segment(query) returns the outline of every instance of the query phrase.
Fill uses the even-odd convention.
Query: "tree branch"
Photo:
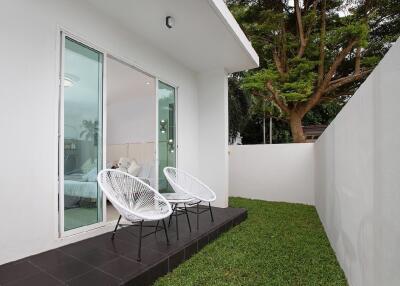
[[[307,29],[306,35],[305,38],[305,43],[307,46],[307,43],[310,37],[311,33],[313,27],[315,22],[315,17],[312,22]],[[316,12],[317,4],[317,0],[314,0],[313,2],[313,6],[312,10],[315,16]]]
[[[330,82],[337,69],[343,61],[353,48],[354,46],[358,41],[359,40],[355,39],[351,41],[350,41],[346,47],[342,49],[336,57],[327,73],[326,74],[322,83],[319,88],[322,92],[325,89]]]
[[[356,49],[355,64],[355,74],[359,74],[361,69],[361,47],[359,46],[358,45]]]
[[[285,22],[283,19],[281,22],[281,43],[282,47],[281,56],[282,61],[281,61],[283,69],[286,72],[284,73],[288,73],[288,69],[287,52],[287,48],[286,33],[286,29]]]
[[[356,44],[358,43],[358,39],[353,39],[348,43],[346,47],[342,49],[336,57],[325,76],[322,82],[319,86],[315,92],[311,97],[306,103],[302,111],[303,114],[307,113],[310,110],[318,103],[320,99],[326,92],[326,90],[331,80],[337,69]]]
[[[372,70],[368,70],[360,72],[357,74],[350,75],[336,80],[331,81],[328,86],[324,91],[324,93],[328,93],[333,91],[338,88],[342,86],[353,82],[361,79],[369,74]]]
[[[270,80],[266,82],[266,87],[270,92],[274,101],[278,106],[281,110],[289,114],[290,114],[290,110],[289,109],[286,105],[281,99],[279,95],[277,90],[273,87],[272,83]]]
[[[274,50],[273,53],[273,57],[275,64],[276,67],[281,77],[285,77],[286,76],[282,62],[276,50]]]
[[[299,0],[294,0],[295,10],[296,17],[297,21],[298,31],[299,31],[300,45],[298,52],[298,57],[302,57],[302,54],[303,56],[306,45],[306,39],[304,33],[303,25],[302,21],[300,5],[299,4]]]
[[[320,44],[319,51],[320,53],[318,71],[318,86],[322,83],[324,72],[325,51],[325,45],[326,25],[326,0],[323,0],[322,4],[321,13],[321,23],[320,40]]]

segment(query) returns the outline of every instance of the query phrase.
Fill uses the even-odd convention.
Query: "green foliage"
[[[354,17],[350,17],[343,19],[341,19],[342,25],[338,26],[338,27],[327,32],[327,46],[344,46],[351,40],[358,39],[360,47],[366,47],[368,43],[367,38],[368,40],[368,35],[369,29],[367,24],[361,21],[354,20]]]
[[[306,115],[303,120],[303,124],[306,125],[328,125],[335,117],[342,108],[344,106],[344,102],[337,100],[332,100],[328,101],[325,101],[315,107],[309,112]]]
[[[218,238],[166,276],[159,279],[155,284],[156,286],[225,285],[247,285],[251,286],[262,285],[347,285],[344,274],[339,265],[314,207],[305,205],[262,201],[237,198],[230,198],[230,206],[248,209],[248,218],[243,222]]]
[[[308,37],[307,45],[303,56],[299,59],[297,55],[300,44],[294,9],[290,1],[250,0],[228,0],[227,4],[240,25],[252,43],[260,58],[260,69],[242,73],[240,79],[240,88],[244,90],[244,94],[255,93],[271,99],[271,95],[266,88],[266,82],[271,81],[273,86],[278,92],[282,101],[291,108],[304,103],[312,96],[317,87],[317,76],[320,52],[321,0],[315,12],[312,8],[302,6],[302,19],[305,32]],[[400,36],[400,2],[396,0],[328,0],[326,10],[326,29],[324,70],[327,71],[341,50],[352,40],[359,40],[358,45],[362,47],[361,68],[365,70],[373,69],[388,50],[393,42]],[[331,98],[328,102],[320,101],[321,108],[315,107],[304,117],[304,123],[309,124],[328,124],[363,81],[362,79],[343,86],[327,95]],[[345,59],[335,73],[335,79],[350,75],[354,72],[355,64],[355,49]],[[286,51],[287,57],[284,63],[286,70],[283,74],[279,74],[273,58],[274,51],[280,54]],[[248,120],[260,120],[260,116],[251,113],[246,123],[242,125],[242,133],[246,133],[246,126],[250,124],[255,131],[258,123],[251,124]],[[286,120],[288,115],[280,112],[281,119]],[[287,132],[286,125],[281,124],[282,132]],[[314,1],[299,1],[310,4]],[[257,105],[257,100],[251,103]],[[327,112],[330,106],[332,112]],[[251,112],[257,108],[250,108]]]
[[[243,90],[239,86],[239,78],[233,76],[229,78],[229,90],[228,94],[229,104],[229,136],[231,140],[236,138],[237,134],[242,132],[248,121],[251,115],[250,113],[251,103],[251,96],[245,94]]]
[[[286,102],[300,102],[305,101],[312,95],[315,81],[317,76],[314,68],[318,65],[318,61],[312,61],[302,58],[295,57],[289,61],[290,65],[294,67],[284,76],[280,76],[278,72],[273,65],[270,65],[269,69],[262,69],[255,72],[254,73],[250,72],[246,75],[241,86],[243,89],[252,92],[259,92],[265,96],[269,96],[269,93],[264,86],[267,81],[272,81],[274,87],[278,90],[280,95],[284,100]]]

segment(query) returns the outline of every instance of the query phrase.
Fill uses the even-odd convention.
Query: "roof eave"
[[[238,41],[241,46],[248,57],[250,61],[250,63],[248,67],[241,69],[243,70],[255,68],[259,67],[259,57],[257,53],[254,49],[250,41],[249,41],[237,22],[227,7],[223,0],[208,0],[210,5],[216,12],[219,17],[228,29]],[[236,72],[241,70],[236,70],[230,72]]]

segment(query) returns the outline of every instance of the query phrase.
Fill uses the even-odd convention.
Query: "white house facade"
[[[144,176],[158,189],[163,183],[160,166],[172,164],[190,172],[207,182],[217,195],[215,206],[226,207],[228,196],[228,92],[227,77],[229,73],[258,67],[258,57],[222,0],[120,1],[95,0],[79,1],[55,0],[18,0],[7,3],[0,10],[0,79],[0,118],[1,142],[0,187],[1,245],[0,264],[15,260],[106,232],[113,228],[114,220],[105,198],[90,177],[90,172],[114,165],[121,156],[133,158],[148,171]]]

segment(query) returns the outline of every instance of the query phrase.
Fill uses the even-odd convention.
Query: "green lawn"
[[[344,274],[340,267],[332,250],[316,211],[314,207],[298,204],[281,203],[237,198],[230,198],[230,206],[246,208],[248,212],[248,219],[222,235],[172,272],[158,280],[155,285],[160,286],[221,285],[347,285]]]

